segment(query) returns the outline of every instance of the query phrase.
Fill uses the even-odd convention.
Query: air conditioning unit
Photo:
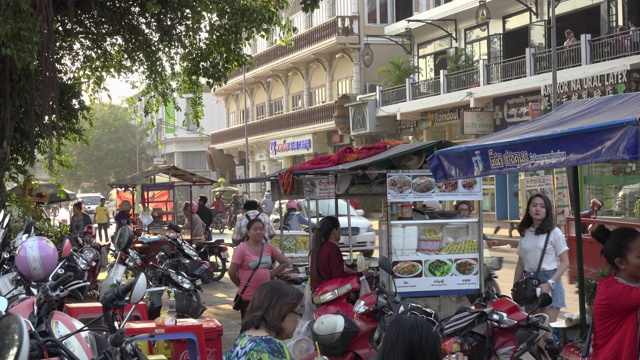
[[[379,84],[377,83],[366,83],[366,93],[375,93]]]

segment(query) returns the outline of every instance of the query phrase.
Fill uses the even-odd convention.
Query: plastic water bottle
[[[175,293],[171,291],[168,304],[168,312],[169,316],[176,317],[177,315],[177,306],[176,304]]]
[[[160,313],[162,315],[168,315],[169,313],[169,299],[170,301],[169,291],[168,287],[166,287],[163,293],[162,298],[162,305]]]
[[[365,270],[366,268],[366,262],[363,252],[359,253],[357,261],[357,270],[361,272]]]

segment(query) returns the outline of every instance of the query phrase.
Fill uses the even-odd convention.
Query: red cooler
[[[206,357],[201,357],[201,360],[222,360],[222,344],[223,326],[215,319],[200,318],[202,319],[187,319],[190,321],[196,322],[202,325],[205,339],[206,351]],[[173,345],[172,360],[185,360],[189,359],[187,340],[174,340]],[[181,319],[181,321],[188,320],[186,319]]]

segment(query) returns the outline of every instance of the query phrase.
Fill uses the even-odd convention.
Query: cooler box
[[[223,326],[215,319],[208,319],[205,318],[201,319],[188,319],[189,320],[202,325],[205,339],[206,349],[206,357],[201,357],[201,360],[222,360],[222,344]],[[188,359],[188,345],[186,340],[174,340],[173,345],[172,359],[179,360]],[[186,318],[180,321],[187,320]]]

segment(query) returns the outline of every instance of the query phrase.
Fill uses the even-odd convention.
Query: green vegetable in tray
[[[443,260],[433,260],[428,266],[429,272],[435,276],[440,277],[447,276],[451,271],[451,267],[452,267],[451,263]]]

